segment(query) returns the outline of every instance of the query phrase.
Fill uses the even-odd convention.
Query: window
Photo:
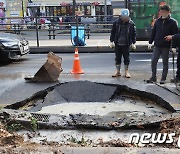
[[[46,16],[50,16],[49,11],[50,13],[49,8],[49,7],[44,8],[46,9]]]
[[[66,6],[62,6],[61,9],[61,16],[67,15],[66,14]]]
[[[108,15],[112,15],[112,6],[108,5],[107,8],[107,13]]]
[[[87,15],[91,15],[91,6],[87,5],[85,5],[84,8],[84,14]]]
[[[69,15],[73,15],[73,11],[72,13],[73,9],[73,6],[70,6]]]
[[[49,7],[50,11],[49,9],[49,16],[54,16],[54,7]]]
[[[100,6],[96,6],[95,9],[96,15],[101,15],[101,7]]]
[[[56,7],[57,15],[58,16],[62,15],[61,14],[61,12],[60,7]]]

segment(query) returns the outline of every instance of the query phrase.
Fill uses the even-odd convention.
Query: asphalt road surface
[[[25,82],[24,77],[28,75],[34,75],[37,71],[45,62],[47,58],[47,54],[30,54],[23,57],[19,60],[15,61],[11,63],[4,63],[0,64],[0,105],[11,104],[23,100],[38,91],[46,88],[57,83],[29,83]],[[59,82],[69,81],[82,79],[86,80],[90,80],[95,78],[101,80],[104,78],[111,80],[112,79],[111,75],[115,72],[114,59],[115,57],[113,53],[82,53],[80,55],[81,65],[86,74],[79,76],[75,76],[70,74],[70,70],[72,69],[74,54],[57,54],[64,59],[62,65],[63,71],[59,78]],[[131,56],[130,72],[133,78],[126,80],[134,80],[143,81],[144,79],[148,79],[151,75],[151,67],[150,69],[151,61],[151,53],[132,53]],[[169,68],[170,68],[167,81],[173,76],[172,71],[172,59],[170,56]],[[162,70],[162,61],[160,58],[158,66],[158,79],[160,79]],[[124,73],[124,67],[122,70],[122,76]]]

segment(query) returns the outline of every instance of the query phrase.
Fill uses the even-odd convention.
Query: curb
[[[34,46],[30,47],[30,53],[33,54],[45,54],[50,52],[51,51],[55,53],[74,53],[74,51],[76,47],[74,46],[47,46],[37,47]],[[114,50],[112,49],[108,46],[84,46],[86,47],[79,46],[78,49],[79,49],[79,53],[114,53]],[[138,45],[136,50],[134,51],[130,50],[130,51],[135,53],[142,52],[150,52],[152,51],[147,51],[147,46],[145,45]]]

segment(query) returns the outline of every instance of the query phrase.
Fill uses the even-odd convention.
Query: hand
[[[171,41],[173,36],[171,35],[167,35],[169,36],[165,36],[164,39],[167,41]]]
[[[154,46],[152,44],[148,44],[148,50],[152,50],[152,46]]]
[[[110,42],[110,48],[114,48],[115,46],[113,42]]]
[[[172,48],[172,53],[176,53],[176,48]]]
[[[136,45],[134,44],[132,44],[131,47],[132,50],[136,50]]]

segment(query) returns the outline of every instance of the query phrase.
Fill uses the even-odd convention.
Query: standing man
[[[120,77],[121,75],[121,70],[120,72],[121,66],[121,60],[123,55],[124,60],[125,70],[125,76],[126,78],[130,78],[131,77],[128,71],[129,63],[130,63],[129,52],[129,47],[131,46],[134,51],[136,48],[135,44],[136,42],[136,28],[134,22],[130,19],[129,15],[129,11],[128,9],[124,9],[121,11],[121,15],[120,18],[113,23],[113,26],[111,31],[110,42],[110,46],[112,49],[115,43],[115,57],[116,73],[111,77]]]
[[[154,42],[154,46],[152,58],[151,63],[152,75],[150,79],[146,81],[149,83],[157,82],[157,76],[156,78],[157,68],[157,63],[161,55],[163,62],[163,70],[161,79],[160,84],[164,84],[165,83],[168,72],[169,51],[170,50],[171,42],[166,41],[164,37],[168,35],[173,35],[177,33],[178,33],[178,28],[176,20],[172,19],[170,15],[170,9],[169,5],[162,5],[164,6],[160,6],[160,10],[159,12],[161,16],[161,17],[157,19],[154,25],[151,36],[149,40],[148,50],[149,48],[149,51],[152,47],[153,40]]]
[[[180,50],[180,38],[180,34],[176,34],[174,35],[170,35],[165,37],[166,40],[169,41],[173,41],[179,49]],[[176,82],[174,83],[180,82],[180,51],[179,51],[178,50],[177,63],[177,67],[176,78],[175,79],[171,79],[171,82]],[[172,48],[172,52],[175,53],[176,52],[176,48]]]

